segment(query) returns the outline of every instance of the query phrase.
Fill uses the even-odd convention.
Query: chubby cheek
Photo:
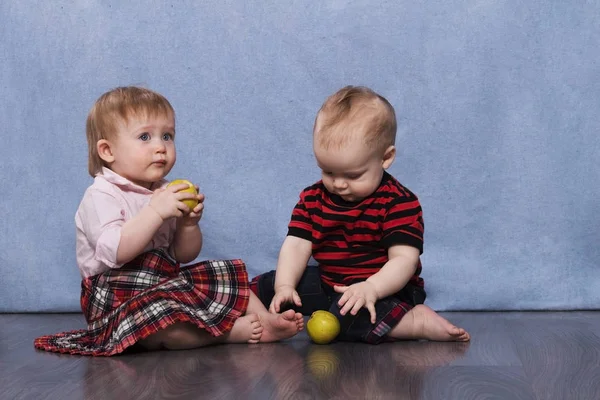
[[[177,157],[176,156],[176,152],[174,146],[172,148],[168,150],[168,161],[167,161],[171,168],[173,166],[176,162]]]
[[[373,186],[368,182],[355,182],[352,186],[351,184],[351,189],[352,193],[356,196],[363,197],[365,197],[371,194],[374,190]]]
[[[330,177],[323,175],[322,177],[322,181],[326,189],[331,192],[332,190],[332,180]]]

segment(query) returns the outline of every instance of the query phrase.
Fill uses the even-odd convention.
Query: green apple
[[[312,314],[306,326],[307,332],[312,341],[317,344],[327,344],[334,340],[340,334],[340,324],[336,316],[329,312],[324,310],[318,310]]]

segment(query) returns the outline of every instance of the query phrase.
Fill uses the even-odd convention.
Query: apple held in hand
[[[183,184],[187,184],[188,188],[178,191],[181,192],[186,192],[191,193],[197,195],[198,193],[194,185],[189,180],[181,179],[177,179],[172,181],[166,186],[169,187],[174,185]],[[198,203],[198,199],[187,199],[181,201],[188,206],[190,210],[194,209]]]
[[[317,344],[327,344],[334,340],[340,334],[340,324],[336,316],[329,312],[322,310],[318,310],[313,313],[306,326],[307,333],[313,342]]]

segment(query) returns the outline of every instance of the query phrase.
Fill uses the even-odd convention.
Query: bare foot
[[[425,339],[435,341],[470,341],[470,335],[462,328],[457,327],[441,316],[427,306],[422,304],[416,306],[404,316],[398,324],[392,330],[389,334],[390,337],[401,339]]]
[[[246,314],[236,320],[232,329],[228,334],[225,340],[228,343],[258,343],[263,333],[263,329],[258,314]]]
[[[289,338],[295,335],[304,328],[304,323],[302,314],[294,312],[294,310],[288,310],[280,314],[267,313],[261,313],[259,317],[262,325],[264,329],[259,342],[273,342]]]

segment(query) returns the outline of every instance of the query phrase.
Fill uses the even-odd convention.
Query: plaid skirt
[[[39,337],[33,342],[36,348],[47,351],[94,356],[109,356],[121,353],[127,348],[139,341],[177,322],[189,322],[215,336],[220,336],[231,330],[236,319],[245,313],[249,299],[248,278],[244,263],[240,260],[205,261],[180,268],[166,253],[158,249],[142,254],[125,266],[82,280],[81,307],[88,324],[87,329],[71,331]]]

